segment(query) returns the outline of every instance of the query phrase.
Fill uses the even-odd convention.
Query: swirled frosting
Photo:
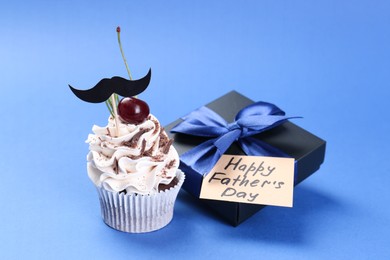
[[[115,134],[116,130],[114,118],[110,116],[106,127],[93,126],[92,130],[94,134],[89,135],[87,141],[90,151],[87,157],[87,162],[88,176],[96,186],[102,186],[109,191],[144,194],[150,194],[157,193],[159,184],[169,184],[175,177],[176,171],[179,165],[179,157],[176,151],[166,133],[157,120],[153,115],[149,115],[147,119],[143,123],[135,125],[119,122],[119,134]]]

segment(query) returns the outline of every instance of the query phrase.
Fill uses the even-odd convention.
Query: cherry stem
[[[120,48],[121,54],[125,64],[130,80],[132,80],[132,78],[127,62],[126,58],[123,51],[120,37],[120,31],[121,31],[119,26],[118,25],[116,32],[117,30],[118,42]]]
[[[109,100],[106,100],[105,103],[110,113],[113,117],[115,116],[112,110],[112,106]]]

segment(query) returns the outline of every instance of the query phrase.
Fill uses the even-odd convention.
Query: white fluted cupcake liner
[[[184,181],[185,177],[184,173],[177,169],[176,176],[178,179],[178,184],[168,190],[162,191],[156,194],[150,195],[128,194],[113,192],[107,190],[102,187],[96,187],[98,192],[100,202],[102,218],[107,225],[113,228],[124,232],[135,233],[141,233],[154,231],[160,229],[168,224],[172,220],[175,200],[180,189]]]

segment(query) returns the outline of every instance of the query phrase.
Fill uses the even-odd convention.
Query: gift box
[[[262,141],[280,150],[289,156],[295,159],[295,166],[294,185],[298,184],[319,169],[324,160],[326,142],[323,140],[289,121],[285,121],[275,127],[253,136],[253,137]],[[204,199],[199,199],[206,205],[235,227],[250,217],[264,207],[264,205]],[[228,122],[234,121],[237,112],[255,102],[235,91],[230,92],[205,106],[215,112]],[[170,130],[184,120],[178,119],[165,127],[171,138],[174,139],[174,145],[180,155],[181,155],[208,140],[208,138],[178,133],[171,133]],[[203,177],[200,173],[183,163],[181,163],[179,168],[186,173],[186,180],[184,183],[183,188],[197,198],[199,198]],[[241,148],[234,142],[224,154],[245,155]]]

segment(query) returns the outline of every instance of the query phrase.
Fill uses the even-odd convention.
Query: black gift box
[[[276,127],[254,136],[271,145],[281,150],[295,159],[296,163],[294,185],[296,185],[318,170],[324,159],[326,142],[291,122],[288,121]],[[201,199],[201,201],[215,211],[231,224],[237,226],[245,220],[264,207],[264,205]],[[205,106],[216,112],[228,122],[232,122],[239,110],[253,103],[253,101],[235,91],[232,91]],[[180,155],[207,140],[207,139],[190,135],[170,133],[170,130],[183,120],[179,119],[165,127],[170,137],[174,139],[174,145]],[[200,190],[203,176],[181,163],[180,168],[186,173],[186,180],[184,183],[183,188],[199,199]],[[225,154],[245,155],[238,145],[233,143]]]

